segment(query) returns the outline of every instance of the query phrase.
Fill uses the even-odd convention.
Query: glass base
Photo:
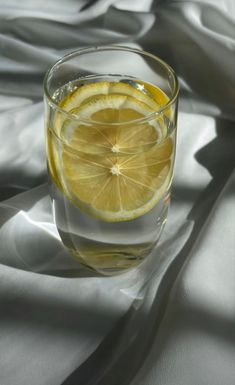
[[[115,222],[106,222],[95,218],[83,212],[72,204],[61,192],[54,183],[51,186],[51,194],[53,202],[53,210],[55,222],[62,241],[73,257],[83,265],[103,275],[113,275],[121,273],[137,266],[150,254],[158,241],[161,233],[166,221],[170,198],[170,194],[168,191],[152,210],[140,217],[129,221]]]

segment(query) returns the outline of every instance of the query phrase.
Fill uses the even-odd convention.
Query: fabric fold
[[[235,214],[234,210],[235,128],[235,90],[234,59],[235,37],[235,6],[233,0],[156,1],[84,0],[53,1],[3,0],[0,5],[0,277],[0,385],[75,385],[166,385],[186,384],[191,385],[232,385],[234,381],[235,342],[234,337],[235,270],[234,255]],[[64,54],[87,45],[118,44],[141,48],[161,57],[175,69],[181,83],[176,160],[171,205],[167,223],[158,246],[139,268],[115,277],[100,277],[84,268],[64,249],[54,224],[47,179],[44,132],[43,77],[48,67]],[[121,71],[120,63],[116,70]]]

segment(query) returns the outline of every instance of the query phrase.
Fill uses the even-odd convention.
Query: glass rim
[[[44,93],[49,103],[54,109],[68,117],[71,120],[86,124],[101,125],[105,124],[102,122],[90,119],[85,119],[78,116],[65,110],[61,107],[55,101],[52,97],[49,91],[48,86],[48,82],[50,74],[62,63],[68,61],[73,58],[87,53],[107,51],[120,51],[134,53],[153,59],[159,63],[172,75],[174,82],[174,86],[172,96],[165,105],[156,111],[150,113],[143,117],[127,121],[128,122],[112,122],[106,123],[107,126],[115,126],[135,124],[141,124],[148,121],[152,120],[160,115],[172,105],[176,102],[179,92],[179,84],[177,76],[173,68],[167,63],[163,60],[157,56],[144,50],[136,48],[126,46],[118,45],[98,45],[96,46],[84,47],[73,51],[63,56],[51,65],[47,71],[44,77],[43,84]]]

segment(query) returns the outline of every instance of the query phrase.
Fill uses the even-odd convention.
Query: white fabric
[[[0,8],[0,255],[0,385],[76,385],[222,385],[235,385],[235,212],[234,199],[235,185],[235,73],[234,69],[235,33],[235,0],[156,1],[72,0],[63,1],[1,0]],[[63,248],[53,223],[48,193],[44,147],[42,80],[47,67],[63,54],[83,46],[106,43],[133,44],[160,56],[173,66],[180,78],[181,90],[179,111],[177,153],[171,208],[167,225],[158,247],[139,269],[114,278],[72,277],[80,271]]]

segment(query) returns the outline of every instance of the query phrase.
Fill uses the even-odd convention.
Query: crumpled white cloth
[[[235,34],[235,4],[233,0],[158,1],[100,0],[94,1],[74,0],[31,1],[2,0],[0,6],[0,280],[0,385],[121,385],[235,385],[235,207],[234,203],[235,181],[235,74],[234,70]],[[85,275],[63,248],[53,223],[47,184],[44,144],[42,81],[47,67],[65,53],[83,46],[110,43],[138,46],[160,56],[175,68],[181,83],[176,164],[171,207],[168,222],[158,247],[140,268],[117,277],[105,278]]]

